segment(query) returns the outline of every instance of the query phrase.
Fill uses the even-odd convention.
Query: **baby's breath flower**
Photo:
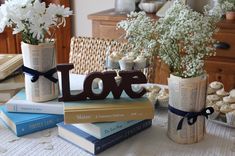
[[[216,18],[210,16],[204,15],[194,11],[187,6],[182,4],[181,2],[176,1],[172,7],[168,11],[165,17],[158,20],[156,25],[156,29],[159,35],[157,41],[159,44],[158,54],[162,60],[170,67],[171,72],[178,76],[185,77],[194,77],[200,75],[204,73],[204,60],[206,56],[214,55],[215,48],[213,46],[214,42],[213,35],[216,31],[216,27],[215,23],[217,22]]]
[[[133,47],[131,51],[136,53],[136,55],[140,55],[151,56],[151,54],[155,51],[156,51],[157,44],[156,39],[156,30],[154,27],[154,20],[147,16],[145,12],[132,12],[126,17],[128,17],[127,19],[122,21],[117,24],[117,27],[120,28],[124,29],[126,32],[125,37],[128,41],[128,43]]]
[[[215,50],[214,46],[215,41],[213,38],[214,33],[217,32],[216,26],[216,22],[219,20],[219,16],[209,16],[207,11],[205,15],[194,11],[187,6],[183,4],[179,1],[175,1],[174,5],[169,9],[164,18],[160,18],[159,20],[155,22],[143,12],[133,12],[129,14],[127,19],[118,23],[117,27],[124,29],[126,33],[125,37],[132,46],[134,52],[138,54],[143,53],[147,54],[150,56],[155,54],[164,62],[168,65],[172,73],[185,78],[190,77],[194,77],[200,75],[204,73],[204,60],[206,56],[215,56]]]
[[[213,8],[212,9],[208,8],[207,7],[207,12],[208,14],[216,16],[221,17],[228,11],[232,11],[233,10],[234,12],[235,8],[235,0],[217,0],[217,2],[215,3]]]

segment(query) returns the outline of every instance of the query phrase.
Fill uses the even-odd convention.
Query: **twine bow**
[[[32,76],[31,81],[32,82],[34,83],[35,82],[39,79],[39,76],[43,76],[53,82],[56,83],[58,82],[58,79],[53,77],[53,74],[57,72],[57,69],[55,68],[53,68],[45,72],[40,72],[36,70],[29,68],[23,65],[22,68],[23,72],[24,72],[31,75]]]
[[[177,128],[177,130],[181,130],[182,128],[183,122],[185,118],[186,118],[189,125],[193,125],[197,120],[198,115],[199,116],[203,116],[207,118],[208,120],[208,116],[212,114],[214,111],[213,107],[208,107],[203,109],[199,112],[187,112],[179,110],[169,105],[168,108],[169,111],[175,114],[183,117],[179,122]]]

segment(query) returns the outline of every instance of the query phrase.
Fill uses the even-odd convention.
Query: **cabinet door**
[[[164,63],[159,60],[160,59],[155,59],[155,74],[154,83],[163,84],[168,84],[167,79],[169,76],[170,71],[169,70],[168,66]]]
[[[92,36],[95,37],[102,38],[113,39],[117,39],[121,37],[124,33],[124,31],[120,29],[118,29],[118,31],[116,26],[117,22],[115,21],[92,21]]]
[[[224,85],[226,91],[228,91],[235,88],[235,61],[231,61],[229,60],[225,61],[221,61],[207,60],[205,65],[207,73],[208,73],[209,77],[209,82],[216,81],[222,82]]]
[[[220,45],[219,49],[218,47],[216,51],[216,56],[221,57],[223,57],[235,59],[235,34],[231,32],[220,32],[215,35],[216,40],[220,41],[219,42],[217,45]]]
[[[205,70],[206,70],[208,75],[208,79],[209,83],[213,81],[218,81],[223,83],[226,91],[227,90],[228,91],[235,88],[235,61],[233,60],[207,60],[205,63]],[[155,76],[155,83],[163,84],[167,84],[167,79],[169,76],[169,70],[166,64],[162,63],[163,62],[156,61]]]
[[[7,27],[3,33],[0,33],[0,53],[17,53],[16,37],[16,35],[12,35],[12,30],[8,28]]]

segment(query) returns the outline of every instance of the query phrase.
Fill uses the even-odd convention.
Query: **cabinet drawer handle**
[[[220,43],[215,43],[214,46],[216,49],[221,49],[226,50],[230,48],[230,45],[228,43],[224,42],[218,42]]]

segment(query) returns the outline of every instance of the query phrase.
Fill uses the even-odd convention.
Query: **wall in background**
[[[92,34],[92,23],[91,21],[87,19],[87,15],[104,10],[112,8],[114,8],[114,6],[115,0],[70,0],[71,6],[73,10],[75,15],[72,18],[72,35],[75,36],[91,36]],[[198,4],[194,7],[198,7],[199,4],[198,3],[202,3],[202,1],[206,1],[206,3],[211,3],[214,1],[218,1],[216,0],[198,0],[194,3],[196,4]],[[195,2],[196,0],[189,0],[188,1],[191,5],[194,5],[190,3]],[[166,1],[164,0],[157,0],[160,1]]]
[[[73,26],[72,28],[73,32],[73,36],[91,36],[92,34],[92,23],[89,19],[88,21],[87,15],[93,13],[107,9],[114,8],[114,0],[71,0],[71,5],[75,15],[73,16],[72,20]]]

